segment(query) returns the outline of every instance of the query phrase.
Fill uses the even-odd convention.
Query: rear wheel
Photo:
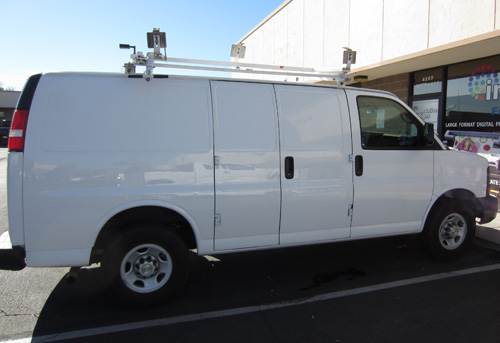
[[[451,260],[456,259],[463,255],[471,244],[475,234],[475,219],[471,212],[462,204],[451,200],[450,203],[444,203],[433,209],[427,221],[423,234],[424,243],[431,256],[439,260]]]
[[[173,231],[155,226],[137,226],[119,236],[108,248],[102,262],[102,267],[108,282],[107,289],[112,296],[126,306],[146,306],[161,303],[170,299],[178,293],[184,285],[188,276],[189,268],[187,249],[183,241]]]

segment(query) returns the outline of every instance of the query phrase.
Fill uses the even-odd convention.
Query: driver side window
[[[393,150],[414,150],[422,147],[420,138],[423,132],[423,124],[411,113],[407,109],[391,99],[377,97],[361,96],[357,98],[361,129],[362,149]]]

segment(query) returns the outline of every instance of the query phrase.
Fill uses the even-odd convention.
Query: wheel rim
[[[171,276],[173,267],[171,258],[167,251],[160,246],[153,244],[143,244],[132,249],[126,254],[122,261],[120,269],[121,278],[126,286],[133,291],[140,293],[148,293],[156,291],[165,285]]]
[[[457,213],[454,213],[447,216],[443,221],[440,227],[439,234],[440,242],[443,248],[449,250],[453,250],[457,248],[462,244],[465,239],[467,232],[467,223],[465,218],[461,215]]]

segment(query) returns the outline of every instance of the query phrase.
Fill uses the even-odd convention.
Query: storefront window
[[[421,71],[414,73],[414,79],[412,103],[412,109],[426,122],[433,123],[435,132],[440,136],[441,130],[440,124],[441,120],[439,119],[441,110],[440,109],[443,82],[444,68],[440,67]]]
[[[434,129],[436,134],[439,134],[438,127],[439,129],[438,123],[439,124],[438,120],[439,108],[439,99],[426,99],[422,100],[414,100],[412,104],[412,109],[426,122],[434,124]]]
[[[442,92],[441,91],[442,87],[442,83],[441,81],[437,81],[435,82],[431,82],[419,84],[414,86],[414,95],[419,95]]]
[[[413,95],[420,95],[436,93],[440,93],[442,89],[443,69],[441,68],[436,68],[427,70],[414,73],[414,82]]]
[[[445,132],[445,139],[449,145],[459,149],[477,153],[494,154],[500,154],[500,73],[500,56],[469,62],[449,67],[448,74],[446,101],[446,111],[444,120]]]

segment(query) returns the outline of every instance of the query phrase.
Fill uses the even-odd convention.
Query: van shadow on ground
[[[321,294],[446,271],[450,269],[451,263],[436,263],[427,257],[413,236],[397,237],[360,241],[223,255],[215,257],[200,257],[192,254],[191,275],[186,287],[180,295],[168,304],[146,309],[128,309],[125,301],[120,304],[112,303],[101,287],[99,268],[81,269],[77,282],[70,286],[64,279],[60,281],[47,300],[38,319],[33,335],[37,337],[72,331],[199,313],[303,299]],[[476,253],[466,264],[477,265]]]

